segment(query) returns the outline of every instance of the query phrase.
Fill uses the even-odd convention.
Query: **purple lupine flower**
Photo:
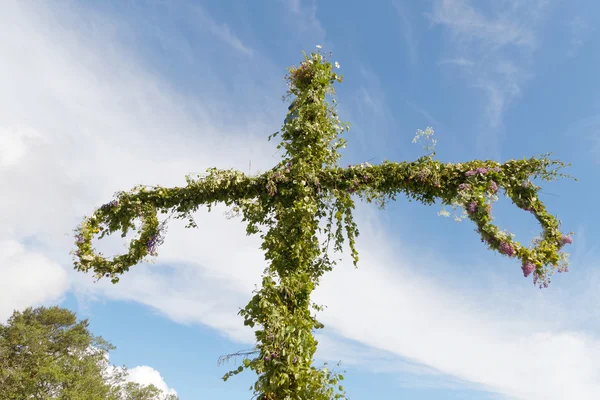
[[[461,183],[458,187],[459,191],[468,190],[470,187],[471,186],[467,183]]]
[[[564,235],[562,236],[561,245],[570,244],[574,243],[571,237],[567,235]]]
[[[504,242],[500,244],[499,249],[501,253],[510,256],[508,257],[512,257],[515,253],[515,251],[513,247],[510,243],[506,242]]]
[[[473,202],[472,202],[468,204],[467,210],[469,214],[474,214],[477,208],[477,203]]]
[[[530,262],[527,262],[522,265],[522,270],[525,278],[526,277],[527,277],[536,269],[534,264]]]
[[[496,182],[494,181],[490,181],[489,188],[492,194],[493,194],[497,193],[498,189],[498,186]]]

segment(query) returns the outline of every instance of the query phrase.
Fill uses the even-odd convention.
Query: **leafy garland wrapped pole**
[[[256,372],[259,378],[251,389],[258,400],[291,399],[322,399],[345,398],[344,388],[338,383],[344,377],[327,369],[311,366],[317,344],[312,331],[323,327],[310,312],[322,310],[309,299],[324,273],[334,267],[335,261],[328,257],[330,242],[334,251],[341,251],[346,236],[355,265],[359,262],[354,239],[360,234],[352,216],[354,194],[383,206],[402,192],[412,199],[431,205],[439,198],[444,205],[460,206],[475,224],[483,242],[490,248],[510,257],[519,259],[524,276],[533,275],[534,284],[547,288],[553,271],[567,272],[567,254],[560,251],[563,245],[572,242],[571,237],[560,232],[558,220],[547,212],[537,195],[540,187],[533,185],[529,179],[538,178],[548,181],[568,176],[557,172],[564,164],[544,156],[501,163],[475,160],[463,163],[442,163],[433,159],[434,153],[412,162],[385,162],[379,165],[362,164],[343,168],[338,166],[339,150],[346,142],[338,136],[349,126],[339,121],[335,106],[333,83],[342,81],[328,57],[319,50],[305,56],[300,66],[288,69],[288,97],[295,97],[282,130],[268,137],[281,136],[279,148],[284,150],[282,160],[271,170],[257,176],[247,176],[238,171],[210,169],[205,176],[194,179],[186,176],[187,186],[171,188],[137,186],[130,192],[117,192],[115,200],[99,208],[76,229],[75,269],[86,272],[93,269],[96,279],[107,277],[115,284],[129,268],[156,254],[157,245],[161,245],[167,219],[159,223],[158,212],[189,220],[187,227],[198,227],[191,215],[201,206],[223,203],[242,215],[249,234],[260,234],[268,266],[264,271],[261,288],[240,313],[249,327],[256,327],[256,348],[244,354],[243,366],[226,374],[224,380],[248,368]],[[491,206],[500,188],[519,208],[533,213],[543,229],[543,234],[528,249],[492,223]],[[130,230],[139,230],[139,236],[130,242],[129,253],[106,259],[92,247],[92,238],[121,231],[124,238]],[[429,130],[420,133],[429,139],[433,131]],[[319,243],[318,234],[327,239]]]

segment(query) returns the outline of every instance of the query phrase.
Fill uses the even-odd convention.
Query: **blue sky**
[[[226,219],[224,207],[195,217],[201,229],[187,230],[173,222],[155,264],[136,266],[115,286],[72,271],[69,252],[72,248],[71,232],[78,222],[115,193],[138,184],[182,185],[186,174],[203,172],[207,167],[233,168],[252,173],[270,168],[280,156],[266,137],[280,128],[288,107],[280,98],[285,92],[284,71],[319,44],[339,62],[345,81],[337,87],[341,119],[352,123],[342,163],[414,160],[425,153],[420,144],[411,144],[416,130],[434,127],[438,159],[452,163],[477,158],[504,161],[546,153],[573,165],[568,171],[579,179],[544,184],[542,199],[573,236],[570,272],[556,275],[548,289],[538,290],[515,262],[485,249],[468,220],[460,223],[436,215],[441,210],[400,199],[384,211],[362,204],[357,207],[359,267],[356,271],[347,258],[325,278],[314,299],[328,306],[319,319],[327,326],[319,335],[318,362],[342,360],[346,375],[345,387],[353,400],[378,398],[441,399],[596,399],[600,397],[599,269],[597,187],[600,176],[600,56],[597,25],[600,4],[594,1],[522,0],[482,1],[453,0],[364,2],[256,1],[112,1],[98,2],[6,2],[0,21],[5,31],[0,44],[0,146],[0,271],[0,319],[5,320],[13,310],[44,304],[61,304],[90,319],[93,330],[118,346],[110,360],[134,368],[140,381],[151,381],[176,391],[182,400],[207,398],[246,399],[254,376],[247,372],[225,383],[220,380],[228,366],[217,367],[218,356],[252,347],[252,332],[244,328],[236,310],[247,303],[264,267],[257,237],[245,237],[245,227],[236,219]],[[502,198],[494,209],[497,224],[514,232],[525,244],[540,232],[533,219]],[[123,242],[114,237],[98,245],[108,253],[122,251]]]

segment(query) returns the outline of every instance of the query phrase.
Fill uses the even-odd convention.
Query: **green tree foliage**
[[[178,396],[171,394],[165,394],[159,389],[153,385],[149,385],[145,386],[138,383],[132,382],[127,382],[123,387],[121,391],[121,395],[120,400],[178,400]]]
[[[18,400],[27,399],[44,400],[48,399],[71,400],[177,400],[176,396],[167,397],[160,390],[153,386],[144,386],[134,383],[124,383],[127,376],[126,369],[112,366],[108,360],[108,353],[115,348],[102,338],[94,335],[88,330],[88,320],[77,321],[75,312],[59,307],[41,307],[34,309],[28,308],[22,312],[15,311],[6,324],[0,324],[0,400]]]
[[[258,176],[247,176],[239,171],[210,169],[204,177],[186,177],[187,186],[171,188],[138,186],[129,192],[118,192],[114,200],[99,208],[76,229],[75,269],[85,272],[92,270],[97,279],[110,278],[114,284],[131,267],[156,254],[157,246],[163,242],[167,220],[172,216],[189,221],[188,227],[197,227],[191,214],[201,207],[222,203],[233,208],[247,224],[247,234],[260,234],[267,265],[262,280],[262,286],[240,312],[247,326],[255,328],[256,346],[251,352],[235,354],[245,356],[242,366],[224,375],[224,381],[248,368],[256,372],[258,379],[251,389],[259,400],[333,399],[345,397],[344,389],[339,383],[344,377],[324,367],[313,367],[313,357],[318,345],[312,332],[323,327],[314,314],[322,308],[311,302],[310,297],[323,274],[335,266],[329,250],[340,251],[347,238],[355,266],[358,261],[355,240],[359,232],[352,215],[355,196],[383,206],[400,193],[428,205],[437,202],[463,208],[467,217],[474,222],[483,242],[492,250],[519,260],[524,276],[533,275],[533,281],[544,288],[554,270],[567,271],[566,254],[560,251],[563,245],[571,242],[570,236],[561,234],[558,220],[549,214],[537,195],[540,188],[531,182],[534,178],[550,181],[564,175],[557,172],[564,164],[544,156],[505,162],[475,160],[463,163],[443,163],[434,159],[435,152],[411,162],[385,162],[379,165],[360,164],[343,168],[338,165],[340,149],[346,146],[340,135],[350,127],[340,121],[336,113],[333,84],[343,79],[336,71],[339,65],[332,63],[320,50],[307,55],[299,66],[289,68],[287,97],[293,99],[283,128],[268,138],[280,137],[278,148],[282,150],[282,160],[270,170]],[[543,229],[542,235],[529,248],[515,241],[512,236],[492,223],[491,206],[500,188],[520,208],[533,213]],[[139,236],[131,241],[128,253],[107,258],[95,251],[91,240],[119,231],[125,236],[131,230],[139,230]],[[432,130],[418,134],[431,139]],[[158,213],[171,215],[161,222]]]

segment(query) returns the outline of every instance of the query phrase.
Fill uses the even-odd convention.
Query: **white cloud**
[[[145,386],[149,385],[153,385],[167,394],[177,395],[177,392],[173,389],[168,387],[168,386],[159,372],[153,368],[149,366],[138,366],[128,370],[128,375],[127,380],[131,382],[135,382],[141,384]]]
[[[18,148],[0,178],[0,186],[7,195],[0,196],[0,207],[11,212],[0,214],[0,225],[12,251],[1,252],[14,265],[43,265],[22,261],[33,255],[17,244],[34,235],[43,245],[37,251],[48,260],[42,270],[46,275],[30,270],[23,281],[9,281],[15,289],[37,288],[25,298],[31,304],[50,278],[61,277],[57,263],[67,267],[72,238],[63,236],[97,205],[110,199],[113,192],[140,184],[183,185],[183,175],[212,166],[245,170],[251,157],[254,169],[264,169],[275,162],[274,148],[263,140],[271,130],[271,115],[255,115],[251,126],[229,118],[229,109],[218,113],[213,110],[222,93],[185,98],[135,62],[111,35],[119,29],[104,19],[103,29],[90,33],[44,17],[43,8],[29,9],[22,3],[8,3],[0,21],[7,31],[0,41],[0,56],[14,62],[0,64],[1,132],[14,132],[15,125],[40,134],[43,140],[28,141],[19,135]],[[426,375],[433,371],[480,385],[490,390],[519,399],[594,399],[600,395],[598,332],[569,329],[570,318],[566,297],[575,302],[582,294],[579,286],[559,292],[534,292],[529,281],[525,287],[500,280],[491,284],[482,278],[497,266],[484,265],[462,276],[462,286],[452,275],[453,267],[433,253],[426,258],[415,253],[397,237],[385,231],[368,208],[359,207],[361,265],[356,271],[346,261],[325,278],[314,299],[328,306],[321,319],[328,327],[324,334],[335,333],[364,345],[351,363],[385,357],[388,369]],[[248,238],[238,220],[226,221],[219,209],[211,214],[198,213],[199,230],[184,230],[180,224],[171,225],[157,265],[135,266],[118,285],[92,284],[90,276],[71,273],[76,288],[82,292],[146,304],[183,323],[204,323],[243,343],[252,342],[251,332],[243,328],[235,312],[247,302],[264,266],[256,237]],[[323,347],[333,359],[347,350]],[[50,296],[64,292],[65,287],[56,283]],[[161,377],[142,366],[139,375]],[[229,121],[228,129],[216,127],[219,120]],[[395,361],[399,355],[412,361],[410,369],[405,361]],[[118,238],[105,247],[118,250]],[[504,66],[506,75],[511,73],[510,66]],[[519,267],[507,262],[519,274]]]
[[[466,0],[436,0],[429,17],[432,22],[446,28],[444,32],[450,32],[451,56],[439,62],[438,65],[450,65],[463,67],[463,75],[472,87],[481,89],[487,98],[486,112],[487,122],[493,129],[502,126],[502,117],[508,106],[520,94],[521,86],[532,76],[528,69],[533,55],[538,46],[537,30],[544,17],[547,4],[546,0],[509,0],[501,2],[473,2]],[[494,147],[498,146],[497,137],[488,137]],[[481,10],[484,4],[491,12],[485,13]]]
[[[535,36],[532,30],[514,21],[513,16],[502,12],[494,19],[488,18],[471,6],[469,0],[440,0],[435,2],[431,17],[434,22],[446,25],[451,29],[452,33],[461,39],[469,41],[476,39],[481,41],[482,45],[502,46],[514,44],[533,48],[536,44]],[[515,7],[522,11],[518,1],[508,1],[505,11]]]
[[[58,264],[39,252],[28,252],[23,244],[13,240],[0,239],[0,273],[3,277],[0,281],[0,321],[5,321],[16,310],[21,311],[25,308],[39,306],[51,302],[59,300],[69,287],[69,282],[66,271]]]

